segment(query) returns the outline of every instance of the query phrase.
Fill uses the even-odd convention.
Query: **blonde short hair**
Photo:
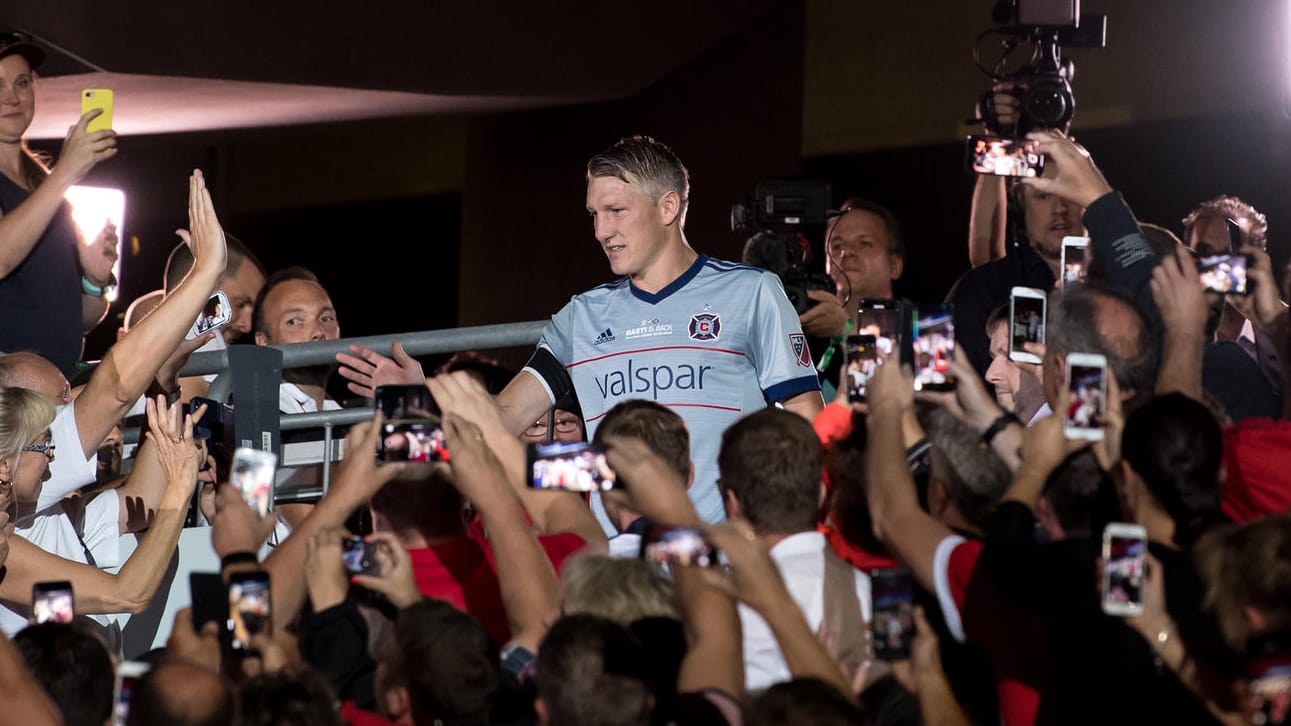
[[[14,457],[21,453],[23,447],[48,429],[55,416],[55,407],[41,395],[33,391],[21,388],[0,386],[0,458]]]
[[[565,562],[562,574],[562,608],[565,615],[588,614],[606,618],[625,626],[642,619],[653,617],[679,617],[674,601],[672,584],[653,566],[641,560],[613,558],[595,555],[580,555]]]

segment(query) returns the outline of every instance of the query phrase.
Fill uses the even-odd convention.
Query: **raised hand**
[[[189,179],[189,231],[177,230],[178,234],[187,242],[194,256],[194,269],[214,270],[223,273],[227,263],[227,242],[201,171],[195,169]]]
[[[214,515],[211,519],[212,547],[220,558],[232,553],[241,552],[257,553],[273,531],[277,521],[273,512],[262,519],[248,505],[237,488],[226,483],[218,486],[215,494]]]
[[[1041,192],[1056,195],[1085,208],[1112,190],[1102,174],[1095,165],[1088,151],[1056,130],[1047,130],[1028,133],[1027,138],[1038,142],[1040,152],[1048,157],[1044,176],[1023,178],[1020,182]]]
[[[79,259],[84,276],[97,287],[103,287],[109,283],[112,277],[113,268],[118,258],[117,246],[119,241],[115,224],[109,221],[90,244],[78,244]]]
[[[348,535],[344,530],[337,528],[328,528],[315,533],[306,543],[305,576],[310,598],[317,613],[339,604],[345,600],[348,592],[347,576],[343,565],[342,552],[342,540]]]
[[[1271,260],[1267,252],[1257,247],[1247,246],[1240,250],[1242,254],[1249,255],[1253,264],[1248,266],[1247,273],[1250,295],[1231,295],[1226,300],[1245,317],[1250,320],[1255,327],[1266,334],[1271,334],[1275,332],[1279,323],[1286,315],[1288,307],[1279,297],[1279,289],[1273,273]]]
[[[866,387],[867,402],[871,412],[877,412],[884,408],[893,407],[903,411],[913,406],[914,395],[913,382],[913,375],[908,366],[902,365],[898,357],[884,354],[879,352],[880,362]]]
[[[604,494],[607,498],[625,500],[630,509],[640,513],[655,523],[674,526],[690,525],[700,520],[686,491],[686,482],[641,440],[627,436],[606,436],[605,441],[607,448],[606,461],[616,474],[617,489]]]
[[[146,415],[149,429],[147,436],[153,442],[167,482],[167,491],[172,487],[185,488],[189,497],[196,485],[199,462],[198,452],[192,442],[193,416],[183,414],[182,404],[168,405],[164,396],[158,396],[155,401],[150,399],[146,402]],[[198,418],[206,411],[203,405],[195,412]]]
[[[367,536],[366,542],[377,545],[375,557],[381,573],[376,576],[359,574],[352,577],[352,582],[373,591],[381,593],[395,606],[402,609],[422,600],[423,596],[417,586],[413,571],[411,558],[408,552],[393,534],[385,532],[378,532]]]
[[[78,183],[100,162],[117,154],[115,131],[108,129],[91,133],[86,130],[89,122],[103,113],[102,109],[94,109],[82,116],[77,123],[69,127],[58,161],[51,174],[64,185],[69,187]]]
[[[1164,258],[1153,271],[1150,287],[1167,334],[1193,336],[1200,340],[1204,335],[1209,312],[1205,291],[1200,280],[1196,264],[1189,254],[1178,249],[1173,254]],[[1276,300],[1276,287],[1273,294]]]
[[[335,357],[341,367],[337,370],[339,374],[350,381],[348,389],[357,395],[372,399],[376,387],[384,385],[421,384],[427,380],[420,363],[407,353],[398,341],[394,341],[392,345],[393,360],[369,348],[356,344],[350,346],[351,354],[339,353]]]

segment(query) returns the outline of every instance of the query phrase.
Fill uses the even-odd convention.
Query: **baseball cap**
[[[12,32],[8,33],[0,33],[0,58],[16,54],[21,55],[27,59],[30,66],[34,69],[43,63],[45,56],[44,51],[33,43],[29,35],[19,32]]]

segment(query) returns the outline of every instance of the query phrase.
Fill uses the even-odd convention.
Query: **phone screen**
[[[916,309],[913,330],[913,345],[915,377],[914,390],[952,390],[955,382],[954,376],[949,370],[949,360],[955,349],[954,327],[952,314],[949,305],[940,305]]]
[[[423,385],[378,386],[375,392],[375,404],[384,416],[382,432],[377,441],[377,460],[382,463],[393,462],[435,462],[448,460],[449,454],[444,442],[444,435],[439,412],[428,389]]]
[[[846,367],[849,402],[864,402],[866,386],[879,364],[876,339],[874,335],[853,335],[847,337],[845,341]]]
[[[875,569],[871,573],[871,584],[873,596],[873,611],[872,634],[875,657],[887,661],[903,660],[909,658],[914,634],[913,601],[913,584],[910,572],[906,568]]]
[[[584,442],[554,442],[547,444],[530,444],[528,448],[529,472],[529,486],[536,489],[552,489],[581,492],[604,491],[614,488],[615,474],[607,463],[604,450],[596,445]]]
[[[873,336],[878,349],[886,355],[892,355],[900,341],[901,319],[901,309],[898,301],[885,299],[861,299],[858,305],[858,323],[857,334]]]
[[[375,547],[358,536],[351,536],[342,541],[342,562],[346,572],[352,575],[360,574],[379,575],[379,566],[375,558]]]
[[[977,174],[1016,177],[1035,177],[1042,173],[1044,165],[1044,157],[1039,151],[1037,142],[1029,140],[1016,140],[985,136],[969,136],[966,141],[966,165],[969,171]]]
[[[39,624],[48,622],[65,623],[71,623],[74,617],[74,598],[71,583],[64,581],[36,583],[33,587],[32,594],[32,619],[34,623]]]
[[[700,531],[694,528],[649,526],[642,537],[640,555],[644,560],[669,567],[682,566],[713,567],[719,565],[719,558],[716,549],[709,545]]]
[[[217,291],[208,300],[202,312],[199,316],[194,329],[195,335],[201,335],[211,330],[216,329],[230,322],[232,318],[232,310],[226,294],[222,291]]]
[[[1072,394],[1072,400],[1067,414],[1066,425],[1068,437],[1080,436],[1082,432],[1102,431],[1105,426],[1106,396],[1106,368],[1102,366],[1075,364],[1068,361],[1069,388]]]
[[[124,726],[127,721],[130,709],[132,693],[137,683],[150,669],[149,664],[133,661],[124,661],[118,666],[115,703],[113,712],[114,726]]]
[[[1105,588],[1104,595],[1104,608],[1110,612],[1132,613],[1142,609],[1142,592],[1145,574],[1146,540],[1140,537],[1112,535],[1106,537],[1106,554],[1104,565]]]
[[[1024,349],[1027,343],[1043,344],[1045,340],[1045,325],[1046,301],[1044,297],[1032,297],[1014,294],[1011,298],[1011,316],[1010,353],[1012,358],[1016,353],[1033,360],[1028,361],[1039,363],[1038,357]]]
[[[1283,630],[1249,637],[1247,645],[1248,660],[1247,683],[1248,723],[1272,726],[1291,723],[1291,641],[1291,634]]]
[[[253,636],[271,632],[271,592],[268,574],[263,572],[237,574],[231,580],[228,587],[228,600],[229,606],[227,628],[231,638],[231,645],[234,650],[245,651],[250,649],[250,641]]]
[[[1062,248],[1062,281],[1064,286],[1081,282],[1085,279],[1088,259],[1088,238],[1065,238]],[[1067,240],[1076,240],[1079,244],[1072,244]]]
[[[1241,255],[1218,255],[1201,258],[1198,263],[1199,275],[1204,288],[1209,291],[1226,294],[1247,295],[1247,275],[1248,257]]]
[[[267,515],[270,507],[274,484],[277,457],[274,453],[247,448],[238,448],[234,453],[230,474],[230,483],[238,488],[247,504],[261,518]]]

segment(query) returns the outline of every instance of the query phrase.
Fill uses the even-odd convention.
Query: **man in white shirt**
[[[784,410],[766,409],[742,418],[724,432],[718,460],[721,493],[728,518],[741,517],[749,521],[757,534],[768,546],[789,591],[814,631],[828,620],[826,630],[837,635],[840,658],[864,658],[865,632],[871,609],[869,577],[837,558],[815,526],[824,494],[822,479],[822,447],[810,423]],[[775,638],[764,620],[749,607],[740,606],[747,690],[753,693],[792,678]]]

